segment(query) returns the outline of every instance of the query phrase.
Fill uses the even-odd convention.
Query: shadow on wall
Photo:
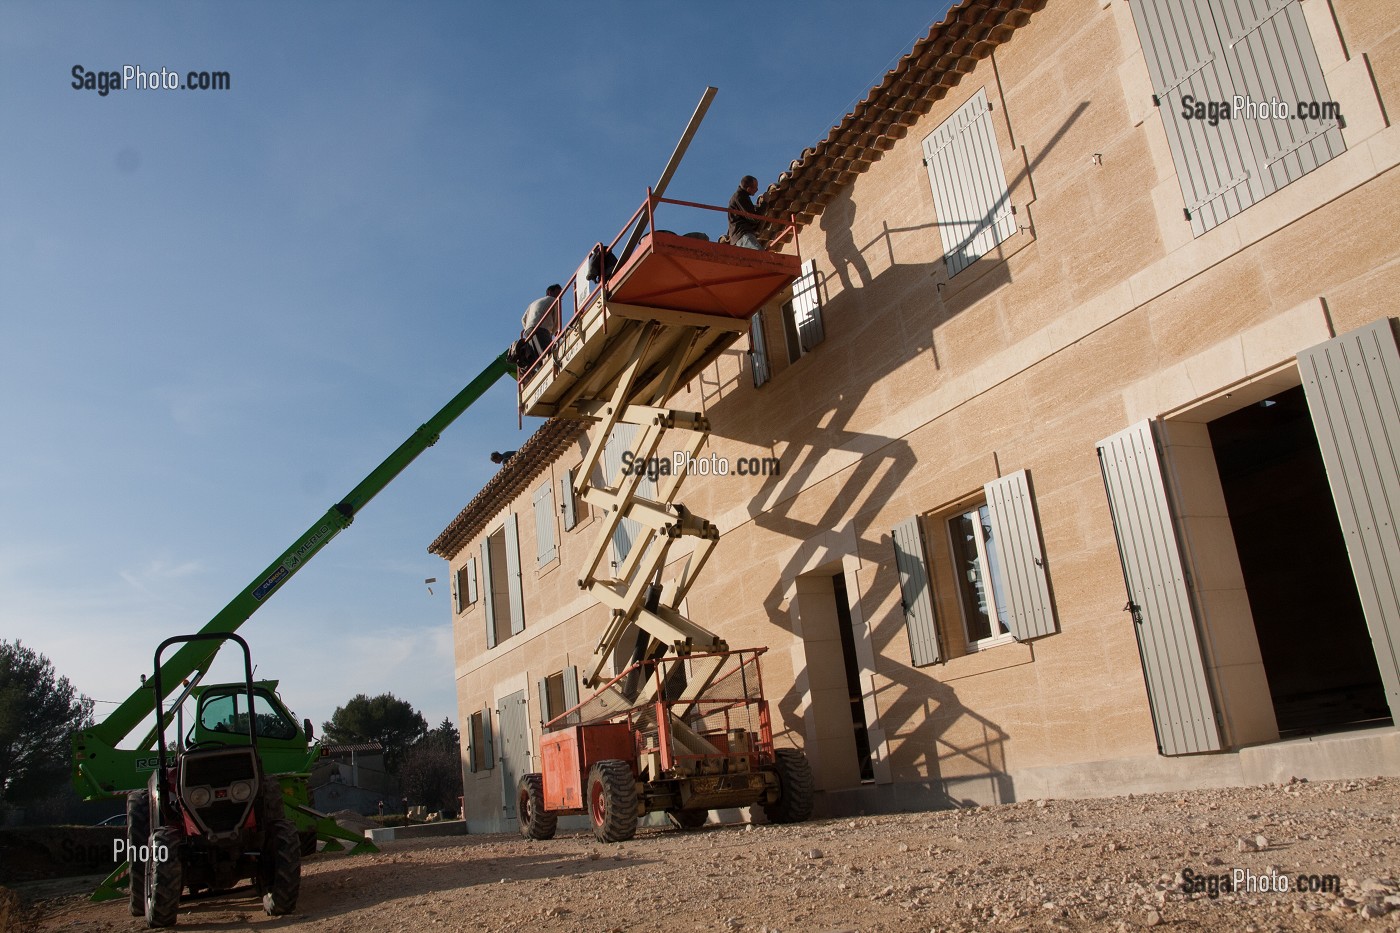
[[[813,540],[855,517],[874,514],[895,497],[920,467],[906,440],[851,429],[852,416],[859,406],[883,392],[932,393],[949,378],[933,343],[937,328],[1012,282],[1008,263],[989,257],[971,264],[949,287],[941,239],[931,233],[949,220],[896,228],[882,222],[880,233],[862,246],[854,236],[859,209],[850,184],[831,198],[819,218],[832,275],[818,278],[824,340],[787,366],[771,365],[772,379],[763,388],[762,418],[743,415],[757,408],[742,375],[724,385],[700,385],[716,434],[776,455],[781,448],[782,474],[767,479],[753,500],[755,525],[797,543]],[[962,706],[953,687],[936,679],[937,668],[914,668],[907,662],[908,648],[891,534],[866,526],[857,544],[863,561],[878,568],[873,575],[862,575],[859,599],[882,681],[875,697],[886,742],[899,749],[892,761],[895,782],[927,781],[948,806],[970,801],[1001,802],[1016,799],[1004,758],[1005,731],[985,717]],[[1029,163],[1019,170],[960,247],[992,224],[1013,192],[1028,190],[1031,174],[1090,107],[1082,100]],[[790,617],[783,607],[785,583],[804,571],[800,566],[780,567],[763,599],[770,624],[792,632]],[[817,480],[823,459],[848,454],[852,463],[798,503],[798,493]],[[801,722],[797,685],[776,702],[785,722]],[[893,413],[899,400],[873,398]],[[949,499],[967,490],[947,490]]]

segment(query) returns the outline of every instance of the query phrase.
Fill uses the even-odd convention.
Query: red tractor
[[[280,783],[264,774],[257,747],[259,719],[266,715],[256,703],[250,652],[245,641],[234,633],[179,636],[162,641],[155,655],[154,689],[159,753],[146,789],[129,795],[127,857],[130,864],[129,906],[133,916],[144,916],[149,928],[175,925],[182,889],[197,892],[227,890],[250,878],[269,915],[283,915],[295,909],[300,887],[301,843],[295,823],[285,818]],[[161,654],[172,644],[227,638],[237,642],[243,650],[247,692],[226,695],[227,721],[216,726],[228,739],[178,742],[173,756],[168,757],[164,733],[167,722],[161,680]]]
[[[805,755],[795,748],[774,748],[768,704],[763,698],[759,658],[766,648],[656,658],[635,663],[583,703],[548,723],[541,744],[542,773],[524,774],[517,786],[517,810],[521,835],[534,839],[552,839],[559,815],[588,813],[599,842],[618,842],[633,838],[641,815],[665,811],[682,830],[703,826],[711,809],[760,805],[771,823],[797,823],[811,816],[814,781]]]

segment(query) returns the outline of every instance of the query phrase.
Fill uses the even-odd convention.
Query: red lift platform
[[[643,236],[616,261],[593,261],[594,270],[604,272],[598,281],[587,280],[589,261],[583,264],[539,324],[554,336],[548,351],[519,378],[519,409],[524,416],[592,418],[587,402],[610,397],[619,376],[632,362],[630,353],[619,349],[635,345],[640,328],[655,323],[643,349],[635,395],[665,379],[675,386],[684,385],[747,331],[754,313],[790,286],[800,273],[798,255],[750,249],[657,228],[657,209],[666,205],[728,214],[726,208],[655,197],[651,192],[611,244],[597,244],[591,256],[614,256],[627,233],[642,224]],[[754,216],[776,227],[775,242],[797,234],[793,222]]]

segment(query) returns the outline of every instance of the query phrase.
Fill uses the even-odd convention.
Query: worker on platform
[[[549,324],[557,322],[557,314],[554,321],[545,320],[546,316],[562,291],[561,285],[553,284],[545,290],[545,296],[534,301],[528,306],[522,318],[521,338],[517,345],[518,358],[517,363],[521,369],[528,369],[545,352],[552,341],[554,334]]]
[[[742,216],[739,212],[746,214],[756,214],[760,212],[751,197],[758,191],[758,182],[754,176],[746,175],[742,179],[728,206],[729,214],[728,237],[730,244],[751,249],[764,249],[756,237],[761,223],[749,217]]]

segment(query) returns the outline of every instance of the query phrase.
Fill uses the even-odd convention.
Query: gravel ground
[[[235,929],[388,933],[425,930],[550,931],[569,933],[717,930],[795,933],[805,931],[1135,930],[1141,928],[1225,931],[1400,930],[1400,779],[1263,786],[1090,800],[1037,800],[996,807],[818,821],[796,826],[709,827],[697,832],[645,830],[625,845],[600,845],[588,834],[565,834],[545,843],[500,834],[392,843],[375,856],[317,856],[306,861],[298,911],[288,918],[266,918],[249,888],[182,904],[179,926],[196,930]],[[52,885],[18,892],[27,901],[10,920],[13,930],[134,932],[145,925],[127,915],[124,901],[90,904],[79,893],[56,894]],[[1252,873],[1256,891],[1220,890],[1217,879],[1236,870]],[[1337,891],[1297,891],[1299,876],[1336,876]],[[1201,890],[1182,892],[1192,878]],[[1287,882],[1289,891],[1264,890]]]

